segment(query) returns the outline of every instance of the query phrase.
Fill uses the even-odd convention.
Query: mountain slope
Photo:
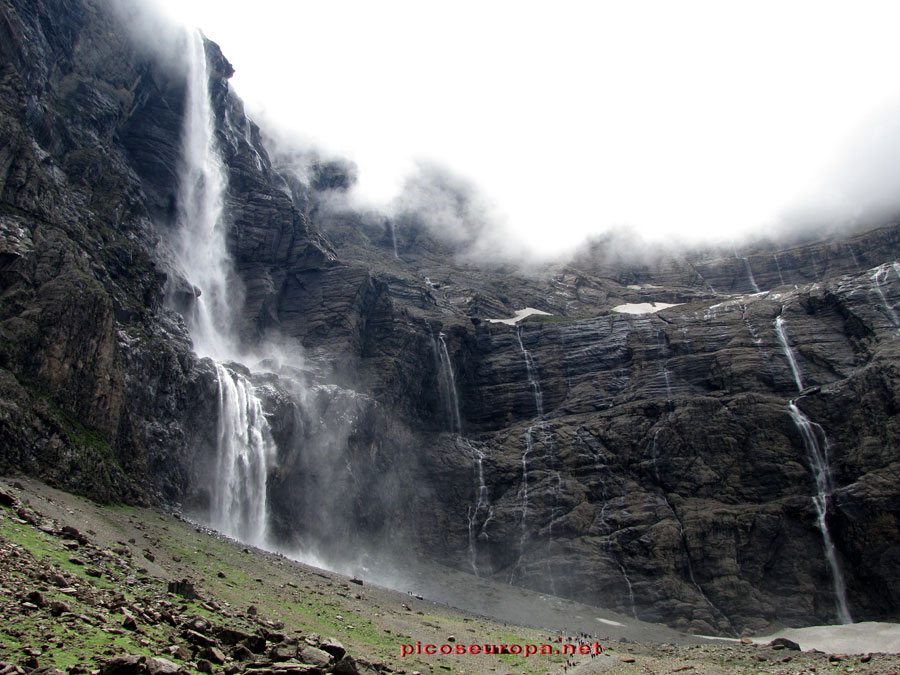
[[[820,241],[758,244],[744,251],[629,251],[628,242],[600,239],[567,263],[532,267],[479,260],[463,243],[430,226],[427,212],[386,216],[340,206],[353,170],[267,143],[227,83],[233,69],[213,42],[202,42],[216,151],[226,177],[221,218],[234,345],[246,363],[197,357],[190,319],[213,290],[195,286],[175,253],[185,225],[185,138],[193,97],[183,58],[190,38],[147,19],[139,5],[11,0],[1,7],[0,134],[0,471],[33,475],[101,501],[176,505],[207,523],[221,519],[225,379],[233,382],[264,411],[243,428],[271,436],[275,457],[264,468],[262,498],[242,492],[236,506],[264,513],[268,545],[337,567],[380,556],[417,557],[695,632],[739,633],[769,625],[898,617],[897,346],[900,310],[899,226],[888,223]],[[528,306],[547,312],[514,326],[496,322]],[[629,314],[640,303],[675,304],[655,313]],[[142,39],[129,27],[139,18],[158,39]]]

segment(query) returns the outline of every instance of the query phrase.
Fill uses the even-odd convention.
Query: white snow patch
[[[814,649],[828,653],[860,654],[869,653],[900,653],[900,624],[879,622],[860,622],[855,624],[816,626],[793,629],[784,629],[767,636],[753,637],[753,641],[759,644],[767,644],[777,637],[783,637],[798,643],[804,651]]]
[[[602,623],[613,626],[624,626],[625,624],[612,620],[596,617],[596,620]]]
[[[639,314],[654,313],[664,309],[676,306],[683,303],[674,303],[674,304],[658,302],[650,302],[646,303],[627,303],[613,307],[611,311],[637,315]]]
[[[488,322],[497,323],[502,323],[508,325],[514,325],[526,317],[533,315],[539,315],[552,316],[552,314],[529,307],[517,311],[513,318],[505,319],[487,319]]]

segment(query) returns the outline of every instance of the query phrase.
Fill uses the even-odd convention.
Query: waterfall
[[[817,515],[817,523],[822,535],[826,560],[830,573],[835,600],[836,610],[839,621],[844,624],[853,623],[847,604],[846,588],[837,558],[836,550],[827,525],[827,517],[828,501],[833,491],[833,479],[829,462],[829,447],[827,437],[821,426],[812,422],[795,404],[793,399],[789,404],[789,414],[800,432],[815,479],[817,493],[812,499]]]
[[[536,374],[536,368],[533,359],[528,351],[524,346],[522,335],[522,326],[516,327],[516,335],[520,349],[523,354],[526,366],[527,375],[528,381],[532,389],[538,418],[542,418],[544,414],[542,392]]]
[[[761,292],[755,280],[749,261],[747,257],[742,257],[742,258],[746,271],[749,281],[752,287],[756,293]]]
[[[527,534],[528,486],[528,457],[533,450],[533,438],[534,426],[532,425],[526,430],[525,439],[525,449],[521,457],[522,473],[522,479],[519,494],[519,498],[521,505],[519,557],[513,571],[520,570]],[[515,331],[519,347],[524,357],[528,381],[532,389],[536,411],[536,419],[540,421],[543,416],[543,398],[539,383],[535,375],[536,369],[532,357],[524,345],[522,338],[522,327],[518,326]]]
[[[400,257],[398,253],[395,226],[393,220],[390,220],[389,223],[391,234],[393,249],[393,254],[395,259],[399,261]]]
[[[267,474],[276,457],[276,448],[261,403],[248,380],[217,363],[218,391],[218,407],[216,476],[213,481],[212,492],[211,525],[217,530],[240,541],[262,547],[267,543],[267,503],[266,488]]]
[[[775,263],[781,285],[784,285],[785,283],[784,279],[778,258],[777,254],[773,254],[773,258]]]
[[[784,325],[784,321],[780,313],[776,318],[774,323],[775,329],[779,342],[788,361],[791,369],[794,381],[799,391],[802,392],[804,388],[800,372],[794,353],[789,344]]]
[[[657,344],[658,356],[661,362],[662,372],[664,379],[666,391],[666,397],[668,402],[672,402],[672,393],[670,379],[670,374],[668,370],[668,346],[665,331],[660,331],[657,335]]]
[[[181,273],[200,293],[186,319],[195,348],[199,355],[221,360],[235,357],[231,342],[234,298],[228,291],[234,291],[234,284],[229,283],[233,267],[226,245],[222,218],[227,181],[224,167],[215,138],[215,121],[209,96],[206,56],[202,35],[195,31],[190,37],[188,53],[188,72],[178,196],[178,233],[175,245],[175,261]]]
[[[883,265],[878,267],[872,275],[871,280],[872,280],[874,289],[880,298],[882,303],[889,318],[896,329],[900,330],[900,320],[893,306],[889,303],[882,287],[882,283],[887,276],[887,266]],[[894,267],[895,273],[897,272],[896,267]]]
[[[698,278],[700,279],[701,283],[706,285],[715,296],[717,293],[714,287],[707,281],[696,267],[693,268]]]
[[[525,436],[525,450],[521,456],[522,476],[520,487],[517,497],[520,503],[520,533],[518,557],[512,569],[509,580],[511,584],[517,571],[518,571],[524,580],[524,571],[522,571],[522,561],[524,554],[525,544],[528,536],[527,523],[528,499],[528,457],[531,453],[533,449],[533,426],[529,426],[526,431]]]
[[[215,138],[215,120],[210,100],[206,54],[202,35],[195,31],[189,38],[185,110],[179,178],[177,233],[173,253],[178,272],[200,293],[185,317],[197,355],[215,359],[218,391],[215,475],[209,476],[211,498],[209,520],[212,527],[244,542],[262,546],[267,542],[267,475],[276,458],[276,447],[259,398],[249,378],[220,363],[240,357],[234,339],[234,306],[240,306],[241,293],[234,279],[233,264],[227,248],[222,217],[227,187],[226,172]]]
[[[475,504],[468,509],[468,544],[470,560],[470,565],[475,576],[481,576],[477,564],[477,540],[481,538],[488,539],[484,529],[493,518],[493,507],[490,502],[489,490],[485,482],[483,463],[485,456],[483,451],[475,447],[468,440],[462,440],[473,456],[475,479]],[[483,519],[479,526],[479,518]]]
[[[633,586],[624,566],[620,562],[618,566],[626,585],[630,602],[632,613],[635,619],[639,619],[636,611],[635,598],[633,591]]]
[[[553,542],[553,528],[557,518],[562,494],[562,478],[556,464],[556,447],[546,423],[543,419],[544,413],[543,396],[538,377],[537,367],[529,351],[525,348],[522,336],[523,330],[521,326],[516,327],[516,337],[525,362],[528,381],[532,390],[536,413],[534,420],[538,423],[528,427],[525,436],[526,446],[522,456],[522,483],[520,494],[522,505],[520,546],[519,559],[514,570],[520,567],[527,535],[527,525],[526,521],[528,502],[528,457],[534,449],[534,435],[535,425],[542,432],[542,444],[548,449],[548,473],[552,474],[555,482],[554,493],[554,504],[551,509],[547,532],[547,550],[546,565],[551,594],[556,594],[555,582],[551,562],[551,553]]]
[[[846,244],[846,247],[850,254],[855,266],[857,271],[859,271],[862,269],[856,254],[851,244]]]
[[[445,334],[441,331],[436,340],[432,335],[432,346],[435,356],[435,363],[438,376],[438,385],[440,397],[447,421],[448,430],[452,433],[462,433],[462,425],[454,374],[453,367],[445,341]]]

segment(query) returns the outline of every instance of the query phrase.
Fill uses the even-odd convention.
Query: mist
[[[456,3],[450,11],[397,1],[373,7],[355,1],[286,10],[281,3],[260,2],[251,13],[237,2],[160,2],[174,15],[200,24],[236,66],[233,84],[251,111],[263,112],[270,121],[328,155],[345,156],[359,168],[356,199],[386,210],[427,196],[421,178],[438,168],[474,186],[473,213],[453,213],[453,219],[470,215],[497,228],[470,248],[546,257],[571,251],[588,237],[632,227],[644,241],[733,244],[758,235],[775,236],[852,224],[896,210],[893,156],[897,156],[896,102],[900,89],[892,71],[900,50],[892,32],[900,9],[886,2],[838,6],[809,2],[729,7],[710,2],[621,4],[568,2],[549,13],[543,5]],[[438,190],[435,221],[448,224],[444,190]]]

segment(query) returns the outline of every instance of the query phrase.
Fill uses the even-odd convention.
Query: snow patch
[[[488,322],[495,323],[502,323],[508,325],[514,325],[526,317],[533,315],[539,315],[552,316],[552,314],[529,307],[517,311],[513,317],[508,319],[487,319]]]
[[[613,626],[624,626],[625,624],[612,620],[596,617],[596,620],[602,623]]]
[[[674,303],[674,304],[658,302],[648,302],[646,303],[627,303],[613,307],[611,311],[622,313],[632,314],[636,315],[641,314],[654,313],[667,308],[673,307],[684,303]]]
[[[860,622],[855,624],[816,626],[793,629],[784,629],[768,636],[752,637],[753,641],[759,644],[767,644],[777,637],[783,637],[798,643],[804,651],[814,649],[828,653],[860,654],[869,653],[900,653],[900,624],[880,622]]]

